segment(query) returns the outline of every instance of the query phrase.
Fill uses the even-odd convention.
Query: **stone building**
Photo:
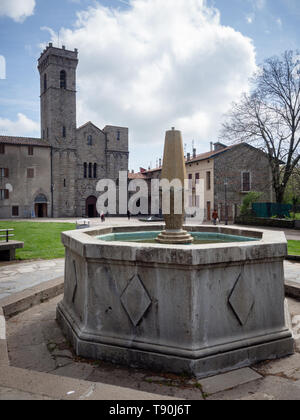
[[[31,217],[34,211],[38,217],[45,217],[51,213],[51,183],[50,179],[51,169],[51,148],[41,140],[29,138],[8,137],[0,136],[0,218],[21,217]]]
[[[34,139],[0,136],[0,179],[1,185],[0,208],[0,217],[27,217],[31,216],[66,217],[82,216],[93,217],[97,216],[96,203],[97,199],[96,186],[98,180],[102,178],[117,180],[119,171],[127,171],[129,154],[128,145],[128,128],[107,125],[103,130],[89,122],[78,128],[76,124],[76,71],[78,63],[78,50],[69,51],[64,48],[56,48],[50,43],[42,53],[38,61],[38,69],[40,74],[41,128],[41,139]],[[31,177],[24,176],[31,167],[36,167],[36,171],[30,171]],[[32,151],[33,155],[28,156],[26,151],[29,146]],[[35,202],[43,198],[44,203]]]
[[[261,202],[271,202],[275,199],[272,183],[271,168],[269,164],[268,156],[260,150],[244,143],[228,146],[218,143],[214,143],[214,150],[197,155],[195,148],[192,154],[187,153],[186,160],[186,166],[187,176],[192,185],[193,193],[190,199],[190,206],[198,207],[199,203],[195,193],[195,188],[197,180],[204,179],[205,220],[210,221],[213,210],[217,209],[221,220],[232,219],[238,214],[240,206],[246,194],[252,191],[262,192]],[[149,181],[160,178],[161,172],[161,166],[154,169],[149,169],[139,174],[140,176]],[[129,174],[129,179],[134,179],[138,174]]]

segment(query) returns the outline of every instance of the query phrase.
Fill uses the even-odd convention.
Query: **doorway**
[[[88,218],[94,218],[99,217],[96,206],[97,200],[97,198],[93,196],[91,196],[87,198],[86,203],[86,214]]]
[[[35,216],[39,218],[43,218],[47,217],[47,204],[45,203],[36,203],[35,206]]]
[[[48,217],[48,201],[46,196],[42,194],[41,194],[36,197],[35,202],[34,209],[35,213],[35,217],[39,218],[43,218]]]
[[[211,221],[211,203],[209,200],[207,203],[207,221]]]

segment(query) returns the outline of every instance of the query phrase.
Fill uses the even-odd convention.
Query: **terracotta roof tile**
[[[46,141],[38,138],[34,138],[6,136],[0,135],[0,143],[5,144],[17,145],[32,146],[46,147],[50,147],[50,144]]]
[[[128,178],[129,180],[138,179],[146,179],[146,177],[144,173],[128,173]]]
[[[188,164],[199,161],[213,158],[221,153],[222,153],[231,149],[237,145],[232,145],[216,151],[214,151],[207,152],[197,155],[194,159],[192,156],[190,160],[185,159],[186,163]],[[146,171],[146,174],[162,170],[162,167],[158,167],[158,168],[151,169]]]

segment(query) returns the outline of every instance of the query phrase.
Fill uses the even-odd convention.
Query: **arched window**
[[[47,88],[47,75],[45,72],[44,77],[44,92],[46,92]]]
[[[93,143],[93,140],[92,135],[89,135],[87,139],[88,144],[90,147]]]
[[[94,166],[94,177],[96,180],[97,176],[97,163],[95,163]]]
[[[66,128],[67,127],[63,126],[62,134],[63,138],[66,138]]]
[[[87,163],[84,163],[84,178],[87,178]]]
[[[65,89],[67,88],[67,77],[66,72],[67,71],[63,70],[60,73],[60,88]]]
[[[92,178],[92,163],[89,163],[89,178]]]
[[[44,194],[40,194],[35,198],[35,202],[37,205],[37,203],[39,204],[46,203],[48,202],[47,198]]]

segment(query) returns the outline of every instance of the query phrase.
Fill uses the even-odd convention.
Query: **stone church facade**
[[[56,48],[50,43],[42,53],[38,61],[38,67],[40,75],[41,103],[41,139],[35,139],[0,136],[0,218],[17,217],[80,217],[84,216],[91,217],[97,216],[96,205],[97,198],[96,185],[99,179],[107,178],[117,181],[119,171],[128,171],[128,160],[129,156],[128,141],[128,128],[124,127],[108,126],[101,130],[90,121],[77,129],[76,122],[76,71],[78,63],[78,50],[69,51],[64,48]]]

